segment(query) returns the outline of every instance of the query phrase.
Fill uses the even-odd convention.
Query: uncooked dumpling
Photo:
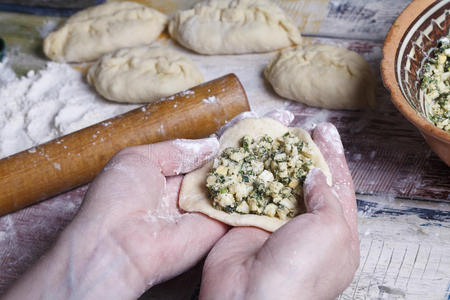
[[[43,50],[46,56],[55,61],[66,62],[83,62],[92,61],[109,52],[125,47],[130,47],[148,44],[154,41],[164,29],[168,21],[167,16],[154,9],[134,2],[113,2],[92,7],[77,13],[68,19],[66,23],[60,28],[45,38]]]
[[[236,54],[262,52],[266,52],[283,48],[300,43],[301,37],[298,28],[286,16],[281,8],[266,0],[210,0],[195,5],[193,9],[178,12],[169,24],[170,35],[182,45],[198,53],[211,55],[218,54]]]
[[[357,53],[340,47],[329,45],[311,45],[309,46],[300,46],[295,49],[286,49],[277,54],[265,70],[265,77],[271,84],[276,93],[285,98],[309,105],[331,109],[361,109],[375,106],[375,79],[367,62]]]
[[[197,85],[203,82],[203,76],[191,60],[185,55],[169,48],[142,46],[133,48],[125,48],[104,56],[89,69],[87,76],[88,82],[93,85],[99,94],[112,101],[134,103],[145,103],[152,102],[163,97],[168,96]]]
[[[181,209],[190,212],[200,212],[225,223],[234,226],[253,226],[261,228],[271,232],[276,230],[291,219],[289,216],[283,219],[272,216],[271,212],[264,214],[238,213],[239,209],[227,212],[223,210],[214,207],[213,202],[208,195],[207,182],[208,175],[211,175],[210,170],[214,167],[212,160],[200,168],[190,173],[185,176],[182,185],[179,200],[179,205]],[[307,132],[299,128],[293,128],[287,127],[272,119],[268,118],[249,118],[240,121],[225,131],[219,140],[220,144],[219,153],[223,153],[226,148],[233,147],[239,147],[241,139],[245,136],[256,137],[266,136],[275,139],[288,133],[297,137],[309,147],[313,166],[321,169],[327,177],[327,181],[331,186],[331,175],[328,167],[320,151],[314,143]],[[262,171],[258,177],[267,177],[268,171]],[[257,166],[254,166],[254,171],[258,173],[262,170],[256,171]],[[234,154],[239,156],[239,152]]]

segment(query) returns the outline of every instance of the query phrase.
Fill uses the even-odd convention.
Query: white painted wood
[[[326,16],[322,23],[318,34],[329,37],[352,39],[372,40],[383,41],[392,23],[400,13],[411,1],[407,0],[330,0],[329,2]]]
[[[428,222],[415,216],[383,217],[374,217],[368,216],[360,216],[358,224],[360,236],[361,262],[358,270],[351,285],[338,299],[443,299],[448,299],[449,295],[450,271],[450,223]]]

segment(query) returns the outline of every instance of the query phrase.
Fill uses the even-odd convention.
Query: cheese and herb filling
[[[275,217],[283,220],[287,217],[293,217],[299,213],[298,203],[303,197],[303,183],[309,171],[314,167],[311,158],[311,150],[308,144],[302,141],[296,136],[288,132],[282,136],[274,139],[266,135],[255,138],[248,136],[241,138],[239,147],[226,148],[215,160],[206,180],[206,185],[214,208],[230,213],[265,215],[271,217]]]
[[[424,93],[425,103],[428,113],[429,120],[436,126],[441,129],[450,133],[450,50],[450,42],[449,38],[444,38],[439,41],[438,48],[434,51],[434,55],[428,59],[427,63],[424,66],[424,71],[421,84],[421,88]]]

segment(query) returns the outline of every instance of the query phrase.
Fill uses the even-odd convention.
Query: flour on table
[[[25,77],[17,77],[8,62],[6,61],[0,64],[0,158],[16,153],[61,136],[83,128],[130,110],[136,107],[135,105],[128,105],[109,103],[95,93],[83,80],[82,74],[66,64],[49,62],[43,70],[38,72],[30,71]]]

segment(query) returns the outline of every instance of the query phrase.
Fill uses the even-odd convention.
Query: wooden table
[[[338,44],[359,52],[369,61],[378,79],[377,99],[379,104],[375,111],[365,112],[331,111],[310,108],[279,98],[261,78],[261,72],[274,53],[253,55],[208,57],[193,54],[184,50],[166,38],[160,39],[159,43],[174,47],[190,55],[204,73],[207,80],[234,71],[241,79],[247,91],[253,109],[262,114],[282,105],[296,114],[295,125],[309,128],[321,121],[332,121],[340,131],[357,190],[361,255],[361,264],[351,285],[338,299],[450,299],[450,170],[430,150],[414,127],[405,120],[392,105],[379,77],[379,68],[384,37],[395,18],[409,2],[400,0],[371,1],[359,0],[315,0],[295,1],[276,0],[297,23],[305,38],[305,43],[323,43]],[[0,218],[0,294],[44,252],[77,211],[87,187],[83,187],[13,214]],[[0,13],[0,34],[13,49],[9,53],[9,59],[19,74],[24,74],[27,70],[44,68],[45,60],[38,50],[42,42],[41,31],[48,22],[61,22],[62,18]],[[155,7],[169,14],[177,9],[189,7],[197,1],[148,1]],[[186,277],[165,284],[171,289],[156,288],[142,298],[149,298],[158,294],[165,299],[179,299],[181,295],[172,295],[167,290],[174,290],[173,285],[186,285]],[[199,267],[189,272],[193,288],[198,281]],[[188,295],[193,289],[186,289]]]

